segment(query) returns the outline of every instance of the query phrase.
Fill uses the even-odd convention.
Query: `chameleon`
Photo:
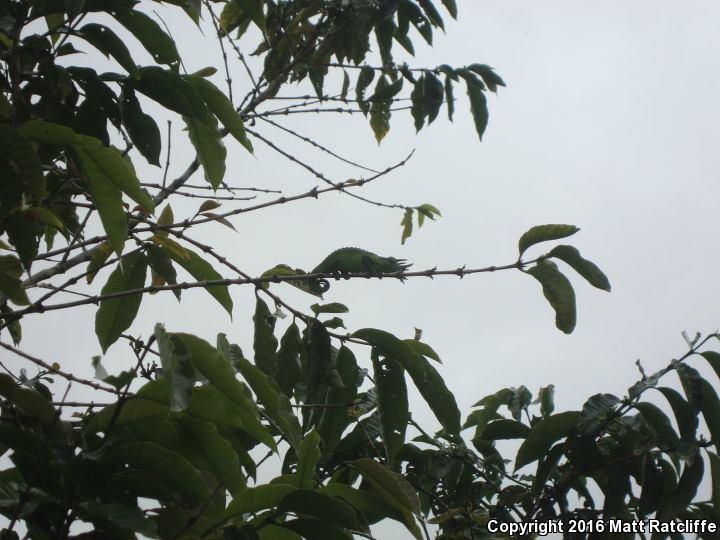
[[[352,273],[365,273],[377,275],[383,273],[388,273],[404,271],[411,266],[405,259],[399,259],[392,257],[383,257],[363,249],[352,247],[344,247],[336,250],[330,254],[318,265],[310,273],[331,273],[340,275]],[[329,289],[329,282],[325,279],[316,279],[309,283],[309,287],[316,293],[321,294]]]

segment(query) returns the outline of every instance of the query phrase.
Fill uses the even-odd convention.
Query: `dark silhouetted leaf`
[[[552,249],[549,253],[549,257],[553,257],[562,260],[575,270],[592,285],[595,287],[609,292],[611,289],[610,283],[604,273],[593,263],[583,258],[575,247],[567,245],[560,245]]]
[[[530,432],[520,447],[516,456],[515,471],[545,455],[552,445],[556,442],[568,436],[575,431],[576,426],[580,413],[576,411],[568,411],[550,416],[541,420],[532,426]]]
[[[558,270],[556,265],[550,261],[544,260],[539,262],[533,267],[526,271],[538,280],[542,286],[544,296],[555,311],[556,315],[556,327],[565,333],[570,334],[574,330],[576,323],[576,314],[575,295],[572,286],[565,276]]]

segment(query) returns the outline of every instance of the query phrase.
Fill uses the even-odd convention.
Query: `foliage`
[[[577,411],[554,412],[554,386],[539,389],[537,400],[527,388],[506,388],[480,400],[462,423],[461,412],[440,374],[440,356],[420,338],[402,339],[375,327],[339,334],[348,307],[337,302],[310,305],[310,314],[288,304],[274,290],[283,281],[321,299],[333,279],[459,276],[515,269],[536,279],[555,314],[557,329],[571,334],[577,319],[573,285],[557,265],[564,264],[594,287],[609,292],[611,284],[601,270],[571,245],[559,245],[531,259],[523,258],[529,248],[575,235],[576,226],[552,223],[533,227],[520,237],[518,259],[510,264],[480,268],[410,270],[406,261],[351,247],[333,252],[309,272],[283,263],[253,278],[209,246],[192,239],[193,228],[212,221],[235,228],[229,217],[336,192],[402,212],[402,243],[426,221],[442,215],[432,204],[386,204],[357,195],[356,190],[404,165],[407,160],[362,179],[335,182],[253,130],[252,122],[297,112],[354,111],[366,117],[378,143],[389,133],[393,112],[407,108],[417,131],[436,120],[443,105],[453,121],[456,84],[464,85],[476,133],[481,140],[489,121],[486,94],[505,84],[488,64],[411,68],[393,55],[412,55],[418,36],[429,44],[444,25],[442,11],[432,0],[232,0],[213,4],[192,0],[167,0],[199,24],[211,23],[222,46],[228,93],[211,82],[214,66],[188,74],[171,34],[146,13],[153,3],[124,0],[12,0],[0,6],[0,234],[1,347],[40,368],[36,374],[0,374],[0,450],[9,457],[0,473],[0,511],[8,521],[1,538],[70,538],[352,539],[353,534],[372,538],[370,526],[385,519],[396,520],[415,538],[429,537],[428,523],[445,539],[490,537],[489,520],[509,522],[560,519],[717,519],[720,500],[720,404],[714,386],[685,361],[701,357],[720,375],[720,354],[704,348],[715,335],[688,340],[689,353],[632,386],[625,397],[594,395]],[[255,287],[254,337],[251,355],[219,333],[214,344],[158,323],[148,340],[126,335],[148,294],[202,287],[230,315],[234,307],[230,289],[236,286]],[[100,357],[93,358],[96,380],[86,380],[20,350],[24,318],[96,303],[95,330],[103,354],[120,339],[128,342],[137,362],[118,375],[108,376]],[[323,186],[246,207],[225,180],[226,138],[229,134],[248,153],[260,142],[307,169]],[[148,99],[180,117],[197,155],[182,175],[162,186],[139,181],[134,163],[161,164],[162,134],[148,107]],[[238,106],[234,100],[225,45],[232,47],[250,74],[251,87]],[[442,428],[429,435],[413,418],[408,403],[408,384],[416,387]],[[107,404],[74,403],[58,392],[60,378],[111,396]],[[299,98],[280,110],[267,105],[289,85],[310,85],[318,99]],[[169,202],[181,197],[204,198],[194,216],[176,218]],[[240,48],[240,39],[254,39],[262,73],[253,75]],[[270,482],[257,482],[259,468],[273,454],[282,455],[282,468]],[[115,71],[98,72],[84,64],[80,51],[109,58]],[[707,467],[712,480],[711,501],[696,495]],[[659,383],[670,372],[678,375],[685,396]],[[645,398],[658,392],[668,403],[672,417]],[[102,268],[112,269],[99,294],[91,284]],[[190,188],[189,178],[201,168],[207,185]],[[154,65],[138,64],[140,45],[151,55]],[[285,309],[294,319],[282,330],[275,325]],[[442,10],[456,18],[455,0],[442,0]],[[103,231],[93,231],[87,218],[97,215]],[[222,199],[239,206],[218,214]],[[129,32],[138,42],[126,45],[121,32]],[[347,161],[311,140],[320,150]]]

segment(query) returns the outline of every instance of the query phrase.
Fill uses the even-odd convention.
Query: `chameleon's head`
[[[329,281],[325,279],[315,279],[308,281],[308,288],[315,294],[322,296],[322,294],[328,291],[330,287]]]

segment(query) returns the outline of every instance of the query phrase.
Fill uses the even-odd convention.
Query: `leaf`
[[[219,352],[205,341],[193,335],[182,333],[171,334],[180,339],[190,353],[193,365],[202,375],[231,401],[239,405],[243,411],[242,418],[243,426],[249,433],[272,449],[276,447],[274,440],[270,434],[257,418],[257,408],[246,395],[244,387],[236,378],[232,367],[227,363]]]
[[[322,488],[322,492],[343,500],[350,504],[363,515],[369,524],[374,524],[388,517],[404,524],[404,518],[402,513],[396,508],[387,504],[381,497],[366,489],[357,489],[345,484],[338,482],[331,482]],[[412,516],[410,516],[413,524]]]
[[[364,458],[350,462],[349,465],[360,472],[365,480],[369,483],[388,505],[399,510],[403,516],[403,522],[408,529],[418,540],[422,540],[422,535],[413,516],[420,514],[420,502],[415,490],[405,478],[386,467],[370,459]]]
[[[605,274],[592,262],[583,258],[575,247],[567,245],[560,245],[552,249],[548,254],[549,257],[553,257],[562,260],[575,270],[593,286],[609,292],[611,290],[611,286]]]
[[[322,520],[307,518],[298,518],[286,521],[281,524],[282,527],[298,533],[304,538],[308,540],[353,540],[353,535],[348,532]]]
[[[331,303],[323,304],[318,304],[316,303],[311,305],[310,308],[316,316],[322,313],[346,313],[350,310],[343,304],[336,302]]]
[[[279,386],[285,395],[292,397],[294,387],[300,379],[302,375],[302,368],[300,364],[300,357],[301,341],[299,329],[294,322],[287,329],[281,340],[279,349],[277,352],[277,373],[275,378]]]
[[[166,380],[172,389],[170,400],[170,411],[179,413],[187,408],[193,388],[196,382],[195,369],[191,360],[190,352],[181,340],[167,333],[162,325],[158,323],[155,327],[154,335],[157,342],[163,374],[160,378]]]
[[[247,137],[243,123],[241,119],[230,101],[223,92],[216,87],[213,83],[202,77],[190,77],[189,80],[192,85],[202,97],[212,111],[235,139],[252,154],[253,148],[250,141]]]
[[[146,50],[152,55],[155,62],[165,64],[171,64],[181,61],[175,43],[172,38],[163,31],[158,23],[145,14],[135,8],[130,10],[116,11],[112,14],[118,22],[119,22],[137,38]]]
[[[468,66],[468,69],[476,73],[481,76],[486,86],[491,92],[496,93],[498,85],[505,87],[506,85],[502,78],[496,73],[493,68],[485,64],[479,64],[475,63]]]
[[[446,9],[453,19],[457,19],[457,10],[456,1],[454,0],[442,0],[442,2]]]
[[[710,365],[713,369],[718,377],[720,377],[720,353],[713,351],[707,351],[700,353]]]
[[[19,260],[15,257],[8,255],[0,256],[0,291],[8,296],[11,301],[18,305],[29,305],[30,301],[20,279],[23,272],[22,266]]]
[[[220,435],[215,425],[209,422],[197,419],[185,415],[181,417],[180,424],[200,450],[210,465],[212,474],[227,487],[229,492],[234,496],[242,492],[246,487],[245,479],[242,475],[238,456],[228,441]]]
[[[554,401],[554,385],[551,384],[545,387],[544,387],[539,390],[538,400],[541,406],[541,415],[544,417],[551,415],[555,408]]]
[[[665,500],[657,514],[657,519],[661,521],[668,521],[673,519],[686,509],[693,500],[696,494],[703,477],[704,469],[704,461],[698,451],[693,460],[686,465],[678,483],[677,487]]]
[[[533,245],[543,242],[568,237],[581,230],[573,225],[555,224],[549,224],[547,225],[540,225],[532,227],[521,236],[518,245],[520,258],[527,249]]]
[[[401,222],[403,229],[401,237],[401,244],[404,244],[406,239],[412,235],[413,229],[413,219],[412,221],[413,213],[413,208],[407,208],[403,214],[403,218]]]
[[[486,98],[481,87],[472,83],[466,79],[467,94],[469,98],[471,111],[476,131],[481,141],[487,126],[489,117],[487,106]]]
[[[643,418],[657,434],[660,442],[667,444],[671,447],[677,447],[680,442],[679,438],[674,429],[668,417],[658,407],[651,403],[647,402],[637,402],[634,406],[637,410],[641,412]]]
[[[221,139],[220,133],[214,128],[199,120],[185,116],[185,120],[188,130],[190,140],[195,148],[199,161],[203,167],[205,174],[205,178],[215,190],[220,185],[225,173],[225,162],[227,151]]]
[[[398,361],[391,357],[387,357],[381,362],[378,358],[373,358],[375,387],[377,392],[377,405],[382,439],[387,457],[388,463],[393,463],[397,455],[404,445],[407,425],[410,417],[408,407],[408,400],[403,367]]]
[[[198,214],[211,210],[215,209],[220,207],[222,205],[220,203],[214,200],[205,200],[201,205],[197,211]]]
[[[360,104],[361,108],[363,107],[364,97],[364,93],[366,89],[371,83],[375,76],[375,72],[373,68],[366,65],[361,68],[355,87],[356,101]],[[367,113],[367,111],[364,107],[364,112]]]
[[[352,336],[365,340],[378,350],[383,355],[394,359],[401,363],[410,376],[423,397],[449,436],[459,436],[460,426],[460,413],[454,395],[449,391],[440,375],[424,357],[414,351],[408,344],[385,331],[369,328],[356,331]]]
[[[608,416],[620,402],[619,398],[611,394],[595,394],[588,399],[583,406],[578,422],[578,429],[581,434],[588,435],[595,433],[597,429],[601,426]]]
[[[82,147],[75,151],[78,163],[83,170],[84,175],[88,182],[93,201],[97,209],[100,219],[114,251],[119,255],[121,254],[127,237],[127,220],[122,202],[122,195],[121,190],[108,180],[95,165],[94,161]]]
[[[530,433],[530,428],[520,422],[509,419],[500,419],[488,423],[482,431],[480,437],[487,440],[499,440],[525,438]]]
[[[404,342],[417,353],[421,355],[434,360],[441,364],[442,364],[442,361],[438,354],[427,344],[423,342],[419,341],[415,339],[405,339]]]
[[[134,145],[150,164],[158,166],[160,165],[159,159],[161,150],[161,138],[159,129],[154,119],[149,115],[143,112],[139,102],[131,88],[125,87],[122,92],[119,101],[119,108],[123,125],[126,129],[129,136]]]
[[[266,34],[266,25],[264,12],[263,10],[264,4],[263,0],[235,0],[242,8],[243,10],[264,35]]]
[[[314,429],[302,439],[298,454],[297,470],[294,477],[295,485],[301,489],[312,489],[314,485],[315,469],[320,458],[320,437]]]
[[[257,513],[262,510],[272,508],[280,504],[283,498],[297,489],[295,486],[279,483],[274,483],[249,487],[243,491],[237,494],[229,504],[223,516],[226,521],[237,517],[241,518],[244,514]]]
[[[716,445],[720,445],[720,401],[712,385],[706,379],[701,379],[701,394],[702,398],[701,409],[702,413],[711,435],[712,442]]]
[[[107,57],[112,56],[128,73],[133,74],[137,68],[127,47],[123,41],[109,28],[103,25],[94,23],[90,23],[85,25],[78,30],[78,34]]]
[[[708,451],[708,455],[711,467],[712,493],[712,502],[715,509],[720,508],[720,457],[716,454]]]
[[[165,226],[170,225],[174,223],[174,217],[172,208],[169,202],[163,209],[160,215],[157,220],[157,225],[161,226]],[[155,232],[155,237],[167,237],[169,233],[165,230],[161,229]],[[189,255],[188,257],[186,250],[181,250],[183,251],[178,251],[184,258],[189,260]]]
[[[381,142],[390,130],[390,119],[391,115],[389,105],[387,105],[377,102],[372,105],[370,112],[370,124],[378,144]]]
[[[171,491],[179,495],[190,505],[196,505],[207,497],[207,489],[205,484],[194,467],[181,455],[166,449],[156,443],[148,442],[135,441],[122,444],[112,449],[107,455],[106,460],[110,462],[122,463],[149,475],[163,484]]]
[[[253,343],[255,364],[264,372],[273,378],[278,371],[277,348],[277,340],[274,335],[274,328],[275,320],[271,315],[267,305],[259,298],[257,298],[255,312],[253,317],[254,325],[254,339]]]
[[[198,281],[211,281],[223,279],[221,275],[214,269],[212,265],[203,259],[194,252],[180,245],[169,239],[165,238],[162,241],[161,246],[170,258],[192,275]],[[213,285],[204,287],[207,292],[214,297],[227,312],[232,316],[233,303],[229,293],[228,286],[224,285]]]
[[[455,102],[452,79],[451,75],[446,75],[445,79],[444,86],[445,101],[447,105],[447,112],[449,121],[452,122],[455,109]]]
[[[190,101],[186,86],[190,85],[177,74],[156,66],[145,66],[138,69],[136,75],[129,82],[133,88],[155,101],[164,107],[184,116],[195,116],[194,108]]]
[[[658,389],[668,401],[674,413],[681,437],[681,441],[688,442],[694,441],[698,423],[697,415],[693,411],[689,403],[676,391],[670,388],[662,387]]]
[[[340,440],[344,431],[353,420],[349,413],[349,406],[355,399],[357,395],[357,388],[360,383],[360,372],[355,357],[350,349],[343,346],[338,351],[335,362],[335,367],[341,379],[343,386],[330,388],[327,393],[325,404],[317,429],[323,444],[323,457],[328,457]]]
[[[148,258],[148,262],[153,272],[161,278],[163,284],[167,283],[173,285],[177,284],[176,277],[176,272],[168,255],[160,247],[150,244],[146,244],[146,253]],[[174,289],[173,292],[179,301],[181,294],[181,289]]]
[[[366,526],[362,525],[354,508],[341,500],[326,494],[307,489],[301,489],[290,493],[283,499],[278,508],[280,512],[291,512],[299,516],[306,516],[316,518],[324,522],[329,523],[352,530],[368,530]]]
[[[565,276],[559,271],[554,263],[548,260],[542,260],[533,267],[525,271],[538,280],[542,286],[544,296],[555,311],[556,315],[556,327],[565,333],[570,334],[574,330],[576,323],[576,316],[575,295],[572,286]]]
[[[576,411],[568,411],[550,416],[541,420],[534,424],[525,440],[521,445],[517,453],[515,465],[515,471],[536,460],[545,455],[552,445],[559,440],[568,436],[574,432],[580,413]]]
[[[130,327],[138,312],[142,298],[142,294],[135,294],[102,300],[95,317],[95,331],[101,347],[104,353],[119,338],[122,333]],[[145,283],[147,268],[147,259],[143,253],[138,251],[124,256],[113,271],[101,292],[102,295],[142,288]]]
[[[0,374],[0,394],[16,405],[26,414],[41,421],[44,425],[51,425],[56,421],[58,414],[50,402],[42,394],[35,390],[17,385],[15,381],[9,376],[4,374]]]
[[[283,394],[276,382],[244,358],[239,358],[238,363],[239,370],[257,397],[258,402],[264,407],[264,413],[279,429],[293,448],[299,449],[301,444],[301,429],[297,418],[293,412],[289,399]]]

